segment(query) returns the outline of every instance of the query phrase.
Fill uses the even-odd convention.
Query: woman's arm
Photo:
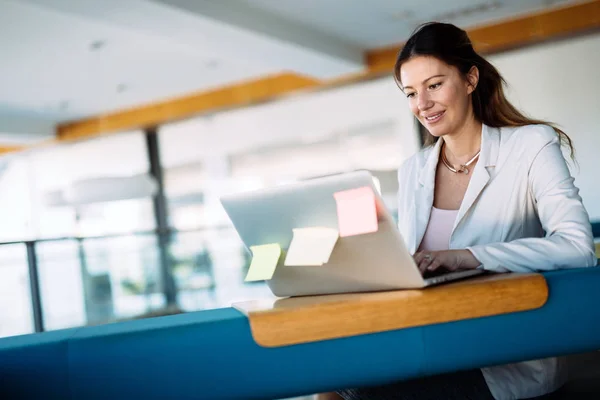
[[[500,272],[528,272],[536,270],[547,270],[593,266],[597,264],[589,216],[583,205],[577,189],[561,151],[558,137],[554,134],[535,156],[529,171],[530,189],[536,202],[538,215],[546,235],[544,238],[524,238],[505,243],[497,243],[485,245],[477,245],[467,248],[482,265],[484,269]]]
[[[481,264],[469,250],[463,249],[461,250],[427,251],[418,252],[414,255],[414,259],[421,273],[424,274],[428,271],[431,272],[436,270],[441,267],[450,271],[454,271],[468,269],[477,269]]]

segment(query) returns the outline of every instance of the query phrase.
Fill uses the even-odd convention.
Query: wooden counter
[[[264,347],[277,347],[421,326],[536,309],[544,305],[548,297],[548,288],[544,277],[539,274],[521,274],[512,273],[483,276],[420,290],[405,290],[320,296],[297,297],[263,301],[254,301],[234,304],[233,306],[249,318],[252,334],[257,344]]]

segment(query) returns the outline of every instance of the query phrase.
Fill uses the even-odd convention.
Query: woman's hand
[[[469,250],[461,249],[462,250],[428,251],[417,252],[414,256],[414,259],[422,274],[435,271],[440,268],[443,268],[452,271],[470,269],[474,269],[478,267],[480,263]]]

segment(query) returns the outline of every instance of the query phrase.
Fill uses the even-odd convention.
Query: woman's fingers
[[[439,260],[438,259],[434,259],[432,263],[427,267],[427,271],[435,271],[442,266]]]
[[[456,268],[451,268],[444,260],[448,260],[447,253],[443,251],[439,252],[429,252],[423,251],[421,252],[417,252],[413,257],[415,262],[419,269],[422,274],[438,270],[440,268],[448,268],[449,270],[453,270]]]
[[[417,252],[413,257],[414,260],[417,265],[419,265],[425,254],[424,252]]]
[[[429,253],[425,253],[420,257],[420,261],[417,264],[421,273],[423,274],[427,271],[429,266],[435,261],[435,259],[433,255]]]

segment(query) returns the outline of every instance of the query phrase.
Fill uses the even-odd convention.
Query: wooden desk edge
[[[542,307],[548,300],[548,288],[545,278],[540,274],[522,274],[510,273],[471,279],[420,290],[409,290],[291,298],[258,302],[237,303],[232,306],[248,317],[252,335],[256,343],[263,347],[277,347],[388,331],[531,310]],[[402,310],[419,310],[408,314]],[[478,300],[473,304],[473,297]]]

